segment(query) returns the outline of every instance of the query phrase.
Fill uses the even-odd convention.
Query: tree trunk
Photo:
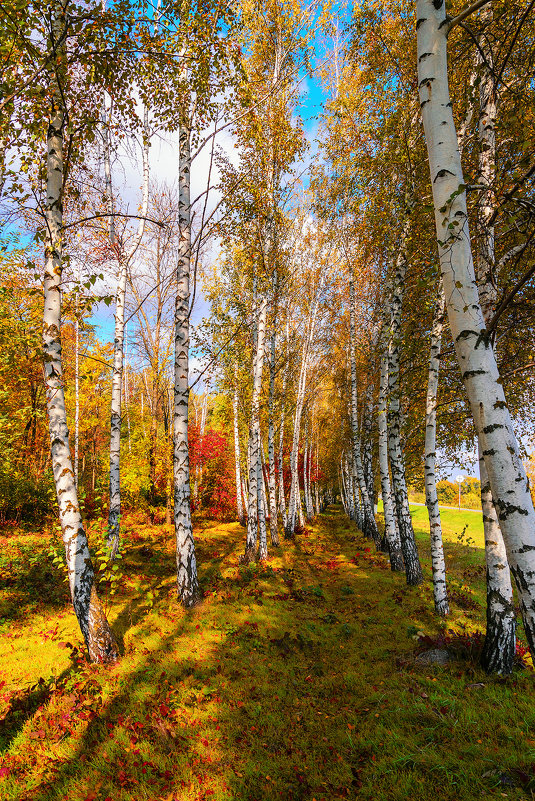
[[[241,464],[238,417],[238,405],[237,380],[235,375],[235,382],[233,400],[234,439],[235,453],[236,490],[237,508],[238,520],[242,526],[245,526],[245,516],[243,504],[241,477]]]
[[[188,418],[189,396],[188,374],[189,370],[189,325],[191,237],[190,172],[191,165],[190,146],[190,131],[182,125],[179,131],[179,222],[180,238],[177,265],[177,285],[175,309],[174,399],[173,439],[174,443],[173,463],[174,471],[174,515],[176,542],[177,582],[178,598],[187,609],[195,604],[200,596],[197,573],[195,546],[192,529],[190,502],[190,477],[188,443]]]
[[[259,512],[259,495],[262,491],[261,478],[258,467],[261,469],[261,447],[259,414],[265,344],[265,334],[267,315],[267,299],[263,297],[258,312],[258,320],[256,330],[256,348],[253,369],[253,389],[251,405],[251,418],[249,434],[249,483],[247,533],[246,547],[243,559],[245,563],[257,560],[257,555],[256,551],[259,540],[258,532]],[[267,558],[267,545],[262,544],[262,552],[260,558]]]
[[[258,456],[256,464],[257,476],[257,497],[258,519],[258,557],[259,561],[265,561],[268,555],[267,544],[266,511],[267,503],[263,466],[263,449],[260,425],[258,420],[257,432],[258,440]]]
[[[449,92],[447,66],[447,35],[449,28],[444,3],[436,4],[429,0],[417,0],[418,75],[421,106],[428,152],[435,211],[436,232],[450,328],[489,478],[492,495],[497,511],[511,569],[515,579],[526,633],[531,653],[535,656],[535,512],[529,490],[529,485],[521,459],[491,343],[486,331],[475,278],[468,224],[464,183]]]
[[[402,235],[402,246],[395,263],[395,271],[391,299],[390,332],[388,352],[388,363],[389,405],[387,418],[388,428],[388,444],[395,506],[407,583],[411,585],[418,585],[424,580],[416,545],[410,512],[405,474],[404,458],[401,445],[401,419],[399,373],[399,345],[401,334],[401,314],[407,263],[404,250],[406,234]]]
[[[79,329],[78,306],[76,303],[75,337],[75,432],[74,467],[74,478],[76,490],[78,490],[79,456],[79,414],[80,410],[79,395]]]
[[[275,373],[275,364],[276,334],[274,325],[271,337],[270,348],[270,378],[268,408],[268,444],[269,476],[268,480],[269,486],[270,531],[272,545],[278,548],[279,542],[277,512],[276,487],[275,462],[274,423],[273,419],[274,413]]]
[[[308,324],[304,339],[303,346],[294,421],[292,448],[290,461],[291,477],[291,484],[287,524],[285,528],[285,538],[291,540],[294,536],[297,516],[302,517],[302,510],[300,494],[298,470],[298,462],[301,421],[305,397],[308,367],[309,351],[313,338],[320,294],[323,284],[323,277],[319,283],[314,301],[311,310]]]
[[[62,83],[65,73],[65,46],[55,47],[66,23],[64,8],[59,1],[52,5],[52,23],[50,50],[54,55],[48,67],[51,108],[47,136],[47,155],[46,159],[47,193],[45,208],[45,248],[43,332],[44,375],[51,446],[51,458],[59,511],[59,516],[65,548],[70,590],[74,608],[91,660],[95,662],[111,662],[117,659],[119,650],[97,595],[94,572],[80,511],[70,452],[65,402],[61,350],[61,299],[63,200],[64,186],[63,135],[66,118],[64,100],[66,85]]]
[[[283,382],[281,400],[281,412],[279,434],[278,469],[279,477],[279,505],[281,514],[283,529],[286,530],[287,524],[287,517],[284,482],[284,466],[283,462],[284,448],[285,409],[286,393],[289,365],[289,326],[287,320],[286,327],[286,361]]]
[[[394,508],[389,471],[388,450],[387,410],[388,400],[388,352],[387,337],[382,336],[382,348],[380,368],[380,381],[377,414],[378,428],[379,465],[385,525],[385,534],[388,545],[390,559],[391,571],[404,571],[404,566],[401,548],[401,543]],[[383,331],[387,332],[389,327],[384,324]]]
[[[377,549],[380,549],[381,539],[377,526],[372,505],[368,493],[361,458],[360,441],[358,427],[358,396],[355,349],[356,343],[355,294],[354,283],[351,278],[349,286],[350,294],[350,360],[351,382],[351,422],[353,455],[356,477],[361,494],[363,518],[363,532],[365,536],[373,540]]]
[[[129,262],[141,243],[148,206],[149,176],[148,138],[147,134],[148,122],[148,111],[144,108],[144,119],[145,139],[143,149],[143,191],[141,213],[141,218],[133,245],[128,253],[123,253],[121,244],[117,240],[115,231],[114,218],[110,216],[109,231],[110,244],[115,251],[119,262],[119,277],[116,294],[114,347],[111,402],[110,431],[109,507],[107,541],[112,560],[116,555],[119,547],[121,502],[120,475],[120,446],[122,415],[121,415],[125,324],[124,315],[126,290]],[[108,132],[106,127],[105,152],[105,167],[109,212],[113,211],[110,153]]]
[[[450,613],[446,582],[446,571],[443,546],[441,522],[436,483],[436,409],[441,343],[445,306],[444,291],[440,290],[437,302],[432,326],[426,407],[425,449],[425,463],[424,467],[426,502],[429,517],[434,600],[436,613],[441,616],[445,616]]]
[[[516,649],[516,624],[510,571],[504,542],[492,496],[481,447],[479,447],[480,484],[484,526],[487,584],[486,636],[481,658],[482,665],[487,672],[505,675],[511,673]],[[479,118],[478,122],[479,156],[479,185],[489,187],[478,195],[478,257],[476,267],[479,296],[484,320],[487,325],[495,311],[497,295],[494,273],[495,251],[494,243],[495,234],[491,219],[494,212],[493,189],[495,178],[497,100],[493,74],[493,52],[484,34],[476,58],[479,76]],[[492,21],[492,8],[487,8],[481,14],[487,25]]]

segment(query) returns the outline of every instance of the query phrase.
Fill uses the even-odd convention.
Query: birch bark
[[[270,348],[270,377],[268,407],[268,448],[269,470],[269,493],[270,527],[271,541],[273,546],[278,547],[279,545],[276,491],[275,458],[274,425],[275,368],[276,338],[275,324],[271,335]]]
[[[492,346],[486,331],[476,284],[468,226],[464,181],[449,93],[447,66],[447,35],[450,28],[443,0],[417,0],[417,45],[419,93],[428,152],[435,211],[436,232],[449,322],[462,375],[489,478],[490,485],[511,568],[517,587],[525,630],[531,652],[535,655],[535,514],[525,473],[500,379]]]
[[[424,466],[426,503],[429,517],[434,601],[436,613],[441,616],[449,615],[449,606],[446,581],[446,570],[443,547],[441,522],[436,483],[436,409],[440,359],[440,354],[445,306],[444,294],[441,288],[437,302],[432,325],[426,406],[425,453],[425,462]]]
[[[290,539],[294,538],[296,521],[298,513],[302,518],[302,512],[299,483],[298,468],[298,460],[300,437],[300,429],[306,389],[309,353],[313,339],[320,296],[324,279],[321,277],[312,306],[303,345],[295,412],[290,466],[291,472],[291,484],[287,524],[285,528],[285,538]]]
[[[133,243],[127,253],[123,252],[122,244],[117,241],[113,216],[110,216],[109,233],[110,242],[117,255],[119,262],[119,278],[116,293],[114,347],[112,382],[110,428],[110,458],[108,531],[107,540],[111,559],[115,558],[119,547],[121,500],[120,469],[120,446],[122,415],[121,411],[124,358],[125,321],[124,317],[126,289],[129,265],[142,240],[148,207],[149,180],[148,135],[148,112],[145,107],[144,112],[143,171],[143,181],[141,217]],[[113,212],[112,180],[111,175],[109,134],[106,126],[105,153],[105,169],[109,212]]]
[[[404,566],[401,548],[401,543],[396,521],[390,480],[388,454],[387,407],[388,403],[388,349],[387,338],[382,333],[382,349],[380,367],[380,380],[377,413],[378,431],[379,466],[385,525],[385,533],[389,550],[391,571],[404,571]],[[383,332],[387,332],[390,327],[383,325]]]
[[[177,284],[175,308],[174,398],[173,426],[174,517],[176,541],[177,587],[179,600],[186,607],[190,607],[198,601],[199,595],[195,547],[192,529],[190,502],[190,478],[188,444],[189,387],[188,383],[189,363],[189,324],[191,240],[190,172],[191,168],[190,131],[183,123],[179,130],[179,244],[177,264]]]
[[[63,3],[55,1],[52,6],[51,35],[49,46],[51,57],[48,66],[48,75],[51,106],[47,130],[45,229],[43,333],[44,376],[51,446],[51,459],[58,504],[59,516],[65,548],[70,590],[74,608],[91,660],[95,662],[112,662],[118,658],[118,647],[97,595],[93,567],[80,511],[70,451],[65,402],[61,351],[61,318],[62,242],[64,180],[63,141],[67,112],[65,105],[65,70],[66,56],[64,44],[57,45],[67,22]]]
[[[488,475],[483,456],[483,448],[479,446],[480,483],[484,528],[487,583],[486,635],[481,658],[482,665],[489,673],[508,674],[512,672],[516,646],[516,625],[511,578],[504,541],[492,496]],[[478,215],[478,256],[476,264],[476,274],[480,301],[484,320],[487,325],[495,312],[497,293],[494,273],[495,251],[495,231],[491,221],[494,212],[493,189],[496,178],[496,141],[497,97],[493,74],[493,52],[484,33],[476,54],[477,71],[479,75],[479,110],[478,129],[479,151],[478,161],[479,173],[479,184],[488,188],[479,194]],[[492,8],[482,11],[482,20],[487,26],[492,20]]]
[[[234,442],[235,450],[236,495],[238,519],[241,525],[245,527],[245,516],[243,502],[241,476],[241,462],[239,434],[238,415],[238,398],[236,374],[235,379],[233,399]]]
[[[289,365],[289,324],[287,319],[286,326],[286,361],[283,381],[281,401],[281,412],[279,434],[278,469],[279,477],[279,503],[283,528],[285,531],[287,526],[287,517],[284,482],[284,467],[283,463],[284,449],[285,410],[285,404]]]
[[[256,330],[256,348],[253,369],[253,388],[251,404],[251,417],[249,435],[249,484],[247,533],[246,548],[242,560],[246,563],[257,560],[257,541],[261,548],[261,558],[267,558],[267,546],[264,542],[260,543],[259,533],[259,496],[262,491],[261,476],[258,469],[259,464],[261,470],[261,449],[259,412],[265,347],[265,338],[267,315],[267,299],[263,298],[257,311],[258,316]]]
[[[368,493],[361,458],[360,441],[358,427],[358,395],[355,348],[356,343],[355,296],[354,282],[350,279],[350,358],[351,380],[351,421],[353,456],[357,479],[362,499],[363,525],[363,532],[365,536],[373,540],[377,548],[380,549],[381,539]]]
[[[74,479],[76,488],[78,491],[79,457],[79,413],[80,409],[79,386],[79,330],[78,309],[76,303],[75,337],[75,441],[74,464]]]
[[[392,285],[389,341],[388,352],[388,380],[389,404],[387,417],[388,431],[388,449],[390,461],[395,508],[407,581],[408,585],[418,585],[424,580],[416,545],[410,512],[406,482],[404,458],[401,445],[401,418],[399,372],[399,346],[401,335],[401,317],[407,262],[404,249],[406,234],[404,234],[400,251],[394,265],[394,275]]]

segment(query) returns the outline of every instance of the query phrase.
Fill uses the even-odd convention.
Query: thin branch
[[[466,8],[459,14],[455,17],[447,19],[445,21],[442,25],[445,29],[446,36],[449,36],[452,29],[481,8],[493,0],[477,0]]]
[[[535,262],[526,272],[524,275],[514,286],[501,301],[498,305],[494,314],[486,329],[490,332],[495,329],[499,319],[511,302],[515,295],[516,295],[535,273]],[[522,254],[528,246],[535,233],[535,230],[526,241],[522,250],[518,255],[516,262],[519,260]]]
[[[140,215],[128,214],[117,212],[112,213],[99,213],[67,224],[63,226],[63,230],[91,220],[110,217],[118,217],[144,220],[153,223],[161,228],[165,228],[166,224],[160,221]]]

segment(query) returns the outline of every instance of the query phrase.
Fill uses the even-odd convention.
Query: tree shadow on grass
[[[426,753],[426,739],[436,731],[446,739],[450,721],[426,706],[420,694],[393,696],[395,685],[414,680],[397,670],[394,656],[413,647],[405,632],[407,610],[393,597],[404,578],[374,568],[369,561],[351,562],[356,550],[352,531],[333,540],[315,559],[310,538],[285,545],[283,567],[260,566],[246,570],[238,567],[237,556],[243,548],[242,531],[220,538],[228,565],[223,593],[217,585],[216,572],[206,569],[204,579],[215,592],[189,613],[164,597],[129,634],[129,650],[115,668],[83,665],[62,693],[52,693],[44,716],[28,725],[20,767],[13,766],[13,780],[29,788],[26,796],[16,789],[7,798],[54,801],[67,798],[78,801],[175,799],[181,801],[205,799],[259,801],[381,797],[374,758],[390,748],[382,784],[396,799],[397,766],[410,746],[412,763],[402,762],[408,791],[417,799]],[[336,531],[336,511],[319,521],[323,542]],[[448,741],[437,739],[437,759],[448,760]],[[60,733],[56,722],[70,715],[72,734]],[[46,759],[48,775],[41,779],[37,764]],[[39,726],[44,733],[43,743],[30,737]],[[400,723],[400,702],[410,710]],[[399,726],[398,741],[391,738],[392,725]],[[443,799],[457,798],[444,788]],[[324,598],[312,592],[321,584]],[[387,691],[383,679],[395,683]],[[462,781],[462,759],[457,767]]]

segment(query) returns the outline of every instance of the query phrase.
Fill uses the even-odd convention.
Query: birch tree
[[[470,404],[509,561],[516,584],[526,633],[531,652],[535,653],[535,512],[499,374],[492,345],[487,335],[476,283],[467,215],[465,186],[449,92],[447,65],[447,38],[450,31],[471,12],[486,4],[479,1],[451,20],[447,19],[445,3],[418,0],[416,4],[417,20],[417,55],[419,94],[428,153],[435,214],[435,227],[449,323],[463,381]]]
[[[43,334],[44,371],[51,446],[51,456],[63,539],[65,547],[70,590],[74,608],[91,660],[99,662],[111,662],[118,658],[118,648],[97,594],[94,571],[80,510],[69,444],[61,352],[61,287],[63,264],[63,201],[65,186],[63,153],[64,147],[64,133],[68,112],[65,101],[69,90],[66,68],[65,35],[68,26],[67,3],[58,1],[52,4],[49,37],[48,89],[50,100],[46,157],[45,248]]]
[[[435,310],[431,335],[428,382],[426,404],[425,461],[424,471],[425,475],[425,491],[426,503],[429,517],[434,598],[435,610],[438,615],[443,616],[450,614],[446,582],[446,571],[442,538],[442,530],[436,483],[436,410],[443,322],[445,310],[445,299],[441,288]]]
[[[478,257],[476,263],[476,275],[483,318],[487,326],[490,322],[496,309],[497,296],[495,270],[495,232],[492,220],[494,211],[493,190],[496,179],[496,124],[498,97],[494,79],[494,63],[493,54],[486,35],[482,35],[476,57],[479,75],[478,157],[479,183],[482,187],[477,207],[478,239]],[[492,493],[482,448],[480,443],[478,448],[487,576],[487,600],[485,641],[481,658],[482,665],[489,672],[508,675],[512,670],[516,647],[516,623],[511,578],[504,541]],[[487,28],[492,21],[492,11],[487,6],[481,15]]]
[[[115,253],[118,261],[119,271],[115,301],[115,322],[110,434],[109,510],[108,515],[108,544],[111,558],[114,559],[119,547],[121,502],[120,477],[120,447],[122,414],[121,410],[122,402],[125,326],[125,302],[128,272],[133,257],[142,241],[148,208],[149,190],[149,153],[148,111],[145,106],[144,111],[142,153],[142,172],[143,178],[142,199],[139,224],[133,241],[125,248],[116,235],[110,157],[110,137],[107,119],[104,119],[104,136],[106,184],[106,193],[108,198],[109,220],[109,239],[111,248]]]

